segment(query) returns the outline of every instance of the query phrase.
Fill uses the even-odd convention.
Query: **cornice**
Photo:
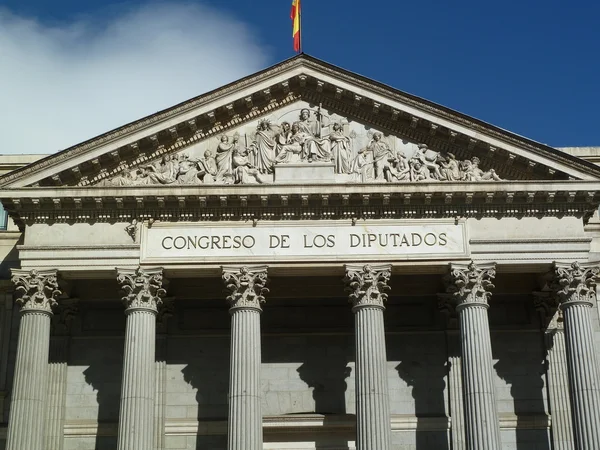
[[[565,181],[543,182],[525,181],[521,182],[464,182],[387,184],[281,185],[248,185],[148,186],[109,188],[90,187],[84,188],[32,188],[6,189],[0,192],[0,198],[5,208],[21,228],[28,223],[117,222],[122,223],[141,220],[184,221],[349,219],[355,222],[364,219],[384,218],[391,219],[488,217],[578,217],[588,221],[600,204],[600,190],[597,182],[583,181]]]

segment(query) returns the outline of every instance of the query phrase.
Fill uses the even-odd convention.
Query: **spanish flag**
[[[297,52],[301,52],[301,45],[300,32],[301,34],[300,25],[300,0],[292,0],[291,18],[293,22],[293,28],[294,50]]]

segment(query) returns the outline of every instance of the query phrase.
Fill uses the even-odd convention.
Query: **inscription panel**
[[[304,262],[308,261],[331,262],[368,261],[402,261],[414,259],[455,259],[469,256],[468,242],[465,223],[452,221],[442,222],[413,221],[409,223],[396,221],[377,222],[377,224],[358,223],[354,226],[345,221],[339,223],[333,222],[304,224],[259,222],[255,227],[250,224],[192,224],[156,223],[150,227],[142,226],[141,262],[147,264],[158,263],[162,264],[175,263],[209,264],[263,262]]]

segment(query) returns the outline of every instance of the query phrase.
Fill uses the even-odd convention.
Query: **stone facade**
[[[303,55],[235,83],[37,162],[33,161],[0,178],[0,200],[13,219],[7,233],[0,287],[0,449],[23,450],[181,449],[391,450],[588,450],[600,446],[599,318],[595,286],[600,269],[599,234],[600,173],[593,149],[560,151],[507,132]]]

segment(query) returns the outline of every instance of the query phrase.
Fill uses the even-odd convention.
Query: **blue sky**
[[[0,101],[5,107],[0,132],[15,136],[1,152],[50,153],[293,56],[289,13],[292,0],[212,0],[162,3],[65,0],[4,0],[0,6],[0,64],[3,60],[0,82],[12,88],[0,90]],[[600,2],[592,0],[473,2],[371,0],[367,2],[328,0],[303,0],[303,49],[313,56],[457,110],[522,135],[553,146],[600,146]],[[38,123],[44,139],[28,141],[18,129],[25,121]]]

